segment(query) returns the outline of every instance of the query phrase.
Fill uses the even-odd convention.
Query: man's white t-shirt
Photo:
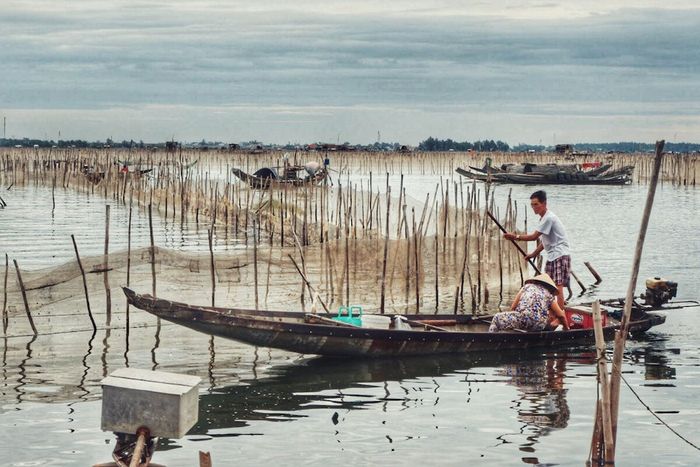
[[[547,255],[547,260],[552,261],[562,256],[570,255],[570,248],[566,233],[563,225],[559,218],[551,211],[547,210],[545,214],[540,220],[540,222],[536,230],[542,234],[540,237]]]

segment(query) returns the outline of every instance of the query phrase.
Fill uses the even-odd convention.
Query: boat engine
[[[658,277],[646,279],[646,292],[640,296],[644,299],[645,304],[655,307],[659,307],[666,303],[677,295],[677,283]]]

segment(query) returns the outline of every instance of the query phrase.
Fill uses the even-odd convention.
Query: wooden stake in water
[[[387,198],[385,234],[385,240],[383,258],[382,272],[381,285],[380,308],[380,313],[384,315],[385,309],[386,278],[387,266],[389,239],[390,201],[391,197],[391,189],[387,185],[387,190],[386,194]]]
[[[3,329],[3,333],[6,334],[7,332],[8,323],[7,302],[7,289],[9,269],[9,258],[7,253],[5,253],[5,263],[4,286],[3,307],[2,311]]]
[[[598,284],[602,282],[602,278],[589,262],[584,262],[584,264],[589,270],[596,280],[595,284]]]
[[[210,256],[210,266],[212,289],[211,297],[212,301],[212,307],[216,306],[215,305],[215,291],[216,287],[215,272],[215,263],[213,251],[213,232],[210,228],[208,231],[208,240]]]
[[[254,279],[255,310],[259,310],[258,275],[258,235],[256,231],[259,227],[259,220],[255,219],[253,226],[253,257]]]
[[[663,157],[663,149],[665,141],[661,140],[656,143],[656,155],[651,179],[634,256],[632,271],[625,301],[623,315],[620,327],[615,336],[615,344],[612,367],[610,390],[612,431],[615,443],[616,439],[618,420],[619,395],[623,354],[629,328],[632,307],[643,247],[656,189]],[[606,458],[606,462],[614,462],[614,458],[610,459]]]
[[[103,276],[106,298],[106,317],[107,325],[109,325],[111,321],[111,294],[108,275],[109,267],[109,238],[110,216],[110,205],[106,205],[105,232],[104,255],[103,254],[104,268],[104,272]]]
[[[601,397],[596,406],[596,427],[602,427],[602,431],[604,443],[605,459],[614,459],[614,445],[610,413],[609,385],[607,369],[607,362],[605,353],[606,347],[603,332],[600,303],[597,299],[592,306],[596,346],[597,362],[597,371],[600,388]],[[592,454],[593,460],[596,460],[600,435],[599,430],[594,430],[592,446]]]
[[[28,302],[26,295],[26,290],[23,283],[19,267],[17,261],[13,260],[23,300],[25,308],[26,313],[31,327],[35,336],[38,334],[37,330],[34,324],[29,307]]]
[[[149,203],[148,207],[149,223],[150,247],[151,273],[152,271],[152,295],[156,298],[156,281],[155,258],[155,250],[153,229],[152,216],[152,204]]]
[[[132,191],[130,201],[128,222],[127,237],[127,256],[126,279],[126,287],[128,288],[130,285],[130,276],[131,254],[131,239],[132,217],[132,209],[133,193]],[[126,308],[126,322],[125,326],[126,330],[126,347],[128,350],[128,343],[130,323],[130,305],[127,299]],[[125,357],[127,352],[129,350],[125,351]]]

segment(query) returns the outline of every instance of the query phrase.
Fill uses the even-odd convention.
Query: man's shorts
[[[564,255],[552,261],[547,261],[545,267],[545,271],[553,280],[558,285],[568,286],[569,285],[571,269],[571,260],[569,255]]]

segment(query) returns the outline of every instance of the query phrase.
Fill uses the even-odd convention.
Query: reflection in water
[[[544,357],[540,354],[503,354],[497,357],[487,356],[441,356],[421,358],[356,360],[317,358],[275,368],[275,376],[249,381],[245,384],[211,389],[209,393],[201,395],[199,421],[190,433],[213,437],[240,436],[245,433],[233,429],[247,427],[253,421],[291,421],[308,415],[300,413],[312,409],[334,409],[331,418],[334,427],[339,423],[339,413],[376,406],[383,412],[389,411],[391,404],[400,404],[400,410],[409,410],[423,406],[423,398],[416,399],[416,391],[424,391],[426,382],[430,383],[429,391],[436,397],[430,398],[430,405],[437,406],[440,402],[441,378],[479,367],[496,367],[495,374],[508,377],[505,382],[516,387],[520,395],[513,406],[518,420],[524,424],[521,432],[528,440],[520,446],[524,452],[535,452],[534,446],[540,436],[546,436],[552,429],[566,428],[569,418],[564,379],[567,359],[593,364],[593,354],[558,354]],[[470,401],[472,386],[468,372],[465,380],[466,404]],[[382,392],[378,394],[367,383],[382,383]],[[391,385],[392,381],[398,382],[399,394]],[[418,387],[410,380],[421,378]]]
[[[79,383],[76,387],[81,390],[81,394],[78,396],[80,400],[87,400],[87,397],[90,393],[90,391],[86,389],[85,384],[90,368],[88,364],[88,359],[92,352],[93,346],[93,341],[96,335],[96,331],[93,331],[90,338],[88,342],[87,350],[82,360],[83,372]]]
[[[552,355],[543,359],[524,361],[506,364],[496,370],[496,374],[509,377],[508,383],[516,386],[519,394],[512,407],[517,411],[517,419],[524,424],[519,434],[526,436],[526,442],[520,444],[520,451],[533,454],[540,437],[546,436],[554,429],[565,428],[568,423],[570,412],[566,399],[566,391],[564,381],[566,370],[567,355]],[[524,457],[522,461],[526,463],[539,464],[538,459],[533,457]],[[594,364],[594,357],[591,353],[589,363]],[[501,440],[505,443],[508,435],[502,435]]]
[[[210,357],[208,365],[208,372],[210,387],[214,387],[215,385],[214,373],[215,361],[215,349],[214,336],[211,336],[209,342],[209,351]]]
[[[103,351],[101,357],[102,367],[103,369],[102,374],[103,378],[107,376],[108,371],[107,358],[109,347],[110,347],[109,342],[109,338],[111,335],[111,328],[107,327],[105,331],[105,336],[103,340]]]
[[[39,335],[33,335],[29,342],[26,345],[26,357],[22,360],[18,366],[18,372],[19,376],[15,390],[17,393],[17,398],[16,396],[17,403],[21,403],[25,394],[23,387],[28,384],[27,381],[28,380],[26,371],[28,362],[32,359],[32,349],[31,347]]]
[[[644,379],[652,381],[657,380],[674,380],[676,376],[676,369],[669,365],[668,354],[677,354],[681,351],[678,349],[670,349],[666,347],[667,336],[653,332],[648,332],[640,339],[645,345],[637,347],[631,351],[628,357],[631,362],[635,364],[644,364],[645,374]]]
[[[152,363],[153,363],[152,370],[156,370],[158,366],[156,355],[156,350],[160,347],[161,320],[158,316],[157,321],[154,346],[151,351]]]

